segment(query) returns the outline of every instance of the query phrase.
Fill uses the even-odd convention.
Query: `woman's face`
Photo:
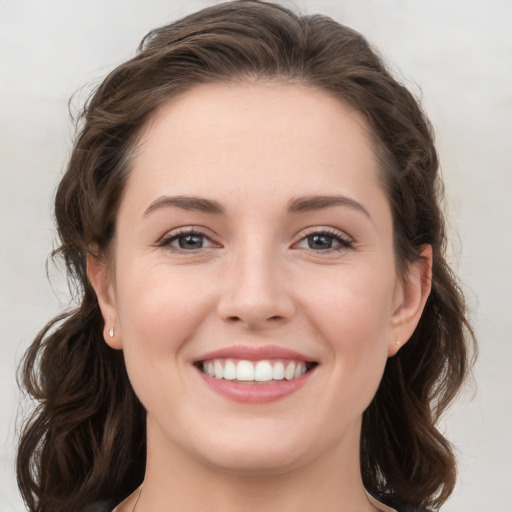
[[[197,87],[163,106],[149,124],[135,152],[130,175],[118,215],[113,264],[107,269],[90,260],[89,273],[98,293],[106,323],[105,332],[115,325],[115,338],[105,337],[112,347],[123,349],[130,380],[148,415],[148,449],[157,455],[167,454],[235,471],[283,470],[332,456],[358,456],[361,416],[377,390],[386,361],[411,334],[422,310],[421,279],[413,270],[405,282],[398,280],[393,251],[392,220],[389,204],[379,182],[379,170],[361,119],[341,102],[313,88],[266,83],[230,86],[212,85]]]

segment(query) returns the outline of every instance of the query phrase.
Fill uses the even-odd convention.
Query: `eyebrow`
[[[345,206],[359,211],[372,220],[368,210],[360,203],[355,200],[345,196],[339,195],[312,195],[291,199],[288,204],[288,211],[291,213],[301,213],[319,210],[337,206]],[[217,201],[199,197],[191,196],[161,196],[151,203],[145,211],[143,216],[145,216],[158,209],[168,207],[177,207],[185,210],[196,211],[212,214],[221,214],[225,213],[224,207]]]
[[[336,206],[345,206],[360,211],[367,217],[372,220],[371,216],[367,209],[360,203],[355,200],[345,196],[339,195],[313,195],[292,199],[288,205],[288,211],[292,213],[299,213],[319,210]]]
[[[143,216],[145,216],[158,209],[171,206],[180,208],[185,210],[196,211],[213,214],[220,214],[224,213],[224,209],[220,203],[216,201],[199,197],[187,196],[161,196],[151,203],[145,211]]]

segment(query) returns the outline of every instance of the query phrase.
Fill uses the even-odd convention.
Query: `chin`
[[[246,446],[237,447],[229,446],[223,450],[219,446],[219,450],[209,454],[204,458],[204,462],[209,466],[224,472],[250,476],[261,475],[274,475],[284,473],[299,467],[305,463],[302,458],[297,449],[292,450],[283,448],[275,445],[272,448],[263,446]]]
[[[328,447],[323,445],[326,439],[310,438],[306,435],[308,430],[305,425],[301,428],[295,429],[290,426],[280,425],[275,421],[261,423],[258,429],[253,423],[252,428],[224,429],[223,433],[209,438],[202,437],[200,442],[192,448],[207,465],[223,471],[251,475],[256,475],[260,473],[271,474],[277,474],[287,472],[311,462],[319,451],[323,451]]]

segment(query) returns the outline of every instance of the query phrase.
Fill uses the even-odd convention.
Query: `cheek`
[[[393,272],[379,271],[378,267],[369,269],[352,267],[335,270],[322,276],[317,276],[306,286],[308,298],[307,303],[312,312],[311,316],[317,319],[317,328],[327,333],[329,338],[336,346],[339,344],[355,350],[377,344],[387,335],[391,322],[394,294],[394,277]]]
[[[308,315],[315,329],[327,347],[334,375],[343,385],[346,391],[345,397],[359,397],[364,402],[363,409],[368,405],[377,389],[387,360],[393,302],[394,281],[392,272],[359,272],[354,267],[345,271],[311,283],[308,304]]]
[[[211,309],[208,288],[200,289],[197,281],[191,280],[188,274],[179,269],[171,270],[169,266],[160,264],[148,265],[137,267],[131,263],[117,268],[118,317],[126,367],[133,389],[148,412],[159,410],[165,404],[164,411],[174,411],[177,397],[186,395],[187,389],[181,386],[184,368],[180,362],[183,357],[183,350]],[[169,389],[181,390],[177,394],[169,393]]]
[[[120,299],[118,303],[119,320],[125,352],[134,352],[147,359],[158,353],[165,353],[167,358],[171,354],[177,354],[181,343],[187,340],[194,328],[210,310],[212,299],[208,287],[199,287],[198,279],[191,279],[190,273],[161,264],[157,264],[141,268],[128,267],[119,269],[117,295]]]

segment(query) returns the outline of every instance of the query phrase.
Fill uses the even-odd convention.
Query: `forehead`
[[[141,137],[132,160],[132,170],[128,185],[141,193],[143,188],[150,197],[164,193],[185,194],[192,192],[208,195],[214,186],[218,188],[223,185],[227,192],[245,187],[247,193],[260,190],[264,193],[291,192],[291,184],[298,194],[322,193],[340,186],[340,181],[356,195],[377,184],[378,166],[365,124],[361,117],[348,106],[328,93],[309,86],[277,83],[249,83],[232,85],[200,85],[165,103],[151,119]],[[163,186],[173,190],[161,190]]]

